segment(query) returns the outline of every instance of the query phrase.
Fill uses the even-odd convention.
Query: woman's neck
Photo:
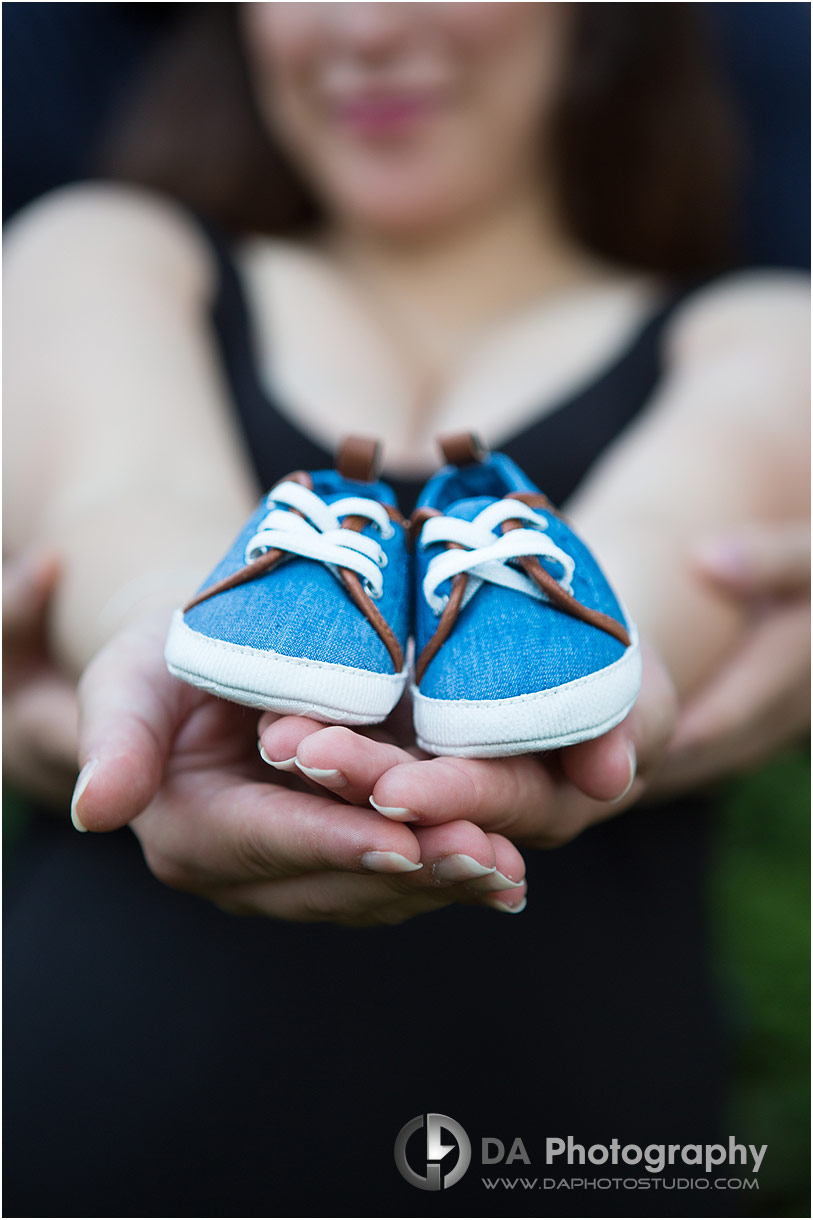
[[[477,340],[494,326],[548,295],[600,278],[605,270],[566,236],[536,190],[513,199],[483,215],[449,229],[417,238],[392,240],[346,228],[335,228],[327,237],[325,247],[379,321],[416,388],[417,398],[430,402],[439,395]]]

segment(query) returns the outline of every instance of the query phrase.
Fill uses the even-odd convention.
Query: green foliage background
[[[730,1023],[734,1078],[727,1130],[743,1142],[769,1145],[759,1176],[761,1190],[742,1195],[735,1204],[741,1216],[800,1217],[810,1215],[810,1124],[809,1101],[810,1061],[810,753],[793,750],[758,772],[722,787],[716,858],[710,894],[719,982]],[[13,868],[14,846],[25,822],[22,805],[13,794],[4,794],[4,866]]]
[[[734,1086],[730,1102],[730,1132],[749,1143],[769,1145],[759,1177],[760,1193],[750,1195],[742,1215],[810,1217],[810,752],[792,751],[755,774],[736,780],[723,791],[716,867],[711,895],[716,934],[716,961],[731,1026]]]

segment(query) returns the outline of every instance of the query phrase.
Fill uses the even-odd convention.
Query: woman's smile
[[[412,134],[445,108],[446,100],[439,91],[391,90],[369,89],[329,102],[329,116],[343,129],[364,140],[399,139]]]

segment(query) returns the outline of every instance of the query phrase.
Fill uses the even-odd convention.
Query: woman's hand
[[[417,758],[405,748],[339,727],[327,727],[302,717],[264,717],[260,722],[263,753],[270,765],[286,770],[301,770],[321,788],[357,803],[369,802],[389,820],[409,826],[417,836],[464,819],[490,834],[501,834],[520,844],[538,847],[555,847],[568,841],[590,825],[626,809],[646,791],[648,774],[657,764],[674,726],[675,702],[671,681],[655,653],[645,648],[642,690],[634,709],[622,724],[603,737],[546,756],[528,755],[501,759]]]
[[[703,577],[713,583],[721,593],[744,603],[750,611],[750,629],[736,652],[683,709],[664,764],[656,780],[657,791],[673,791],[715,780],[763,762],[778,748],[804,736],[810,724],[810,531],[808,523],[764,525],[714,540],[698,551],[697,564]]]
[[[77,784],[72,810],[76,828],[103,831],[131,823],[153,873],[168,885],[207,897],[230,912],[308,921],[323,920],[349,924],[395,923],[454,902],[496,904],[511,898],[502,909],[524,902],[524,864],[518,850],[506,839],[464,821],[417,830],[393,822],[370,808],[345,804],[328,793],[303,790],[305,780],[270,772],[258,756],[255,713],[216,699],[169,676],[162,658],[167,618],[163,614],[120,633],[89,666],[80,683],[82,773]]]
[[[20,791],[61,809],[66,808],[77,772],[77,706],[75,684],[58,669],[49,652],[46,629],[48,611],[59,576],[59,564],[54,556],[27,555],[7,560],[4,566],[3,595],[3,778]]]

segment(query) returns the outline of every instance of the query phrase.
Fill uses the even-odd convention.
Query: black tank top
[[[206,901],[167,889],[150,875],[131,832],[82,836],[51,818],[35,819],[20,853],[5,926],[6,1037],[6,1200],[11,1215],[168,1215],[492,1216],[496,1214],[579,1216],[669,1215],[676,1195],[609,1188],[548,1189],[543,1182],[612,1176],[602,1167],[545,1163],[545,1139],[571,1136],[579,1145],[719,1142],[721,1057],[706,955],[705,883],[708,819],[697,801],[624,812],[553,852],[525,850],[530,901],[519,917],[456,906],[391,927],[370,930],[230,917]],[[645,408],[661,375],[663,330],[683,296],[675,293],[655,312],[628,348],[603,374],[504,446],[554,500],[566,500],[608,443]],[[331,458],[282,415],[260,386],[244,292],[227,248],[214,241],[221,281],[213,312],[214,336],[262,487],[292,468],[323,468]],[[472,1166],[448,1195],[415,1189],[399,1175],[393,1160],[394,1140],[405,1123],[431,1111],[461,1123],[472,1144]],[[500,1139],[507,1151],[519,1136],[532,1164],[480,1165],[483,1139]],[[680,1215],[715,1215],[722,1193],[682,1190]],[[507,1191],[482,1182],[502,1176],[534,1183]],[[416,485],[397,484],[403,509],[411,507]],[[420,1172],[421,1139],[416,1135],[409,1152]]]
[[[619,356],[598,376],[501,446],[538,484],[555,504],[561,504],[572,494],[599,455],[645,407],[662,373],[662,336],[672,316],[697,284],[670,292]],[[216,261],[218,278],[211,316],[233,401],[262,488],[267,489],[289,469],[321,469],[332,465],[333,456],[317,442],[300,431],[263,386],[259,372],[252,320],[240,273],[225,243],[207,227],[205,231]],[[389,478],[404,512],[412,511],[421,485],[418,481]]]
[[[323,999],[328,1006],[349,970],[372,971],[366,1002],[348,1018],[347,1037],[376,1045],[384,1063],[394,1009],[400,1010],[399,1035],[424,1067],[418,1078],[388,1083],[388,1111],[405,1119],[432,1107],[453,1115],[482,1135],[520,1135],[520,1127],[539,1132],[633,1130],[683,1131],[714,1128],[719,1071],[705,956],[705,874],[709,818],[703,800],[691,798],[630,813],[594,827],[564,849],[527,852],[530,903],[518,919],[479,918],[479,913],[454,909],[366,938],[328,928],[294,935],[323,940],[331,949]],[[501,446],[557,504],[571,496],[605,448],[645,410],[664,373],[664,334],[676,310],[700,284],[672,288],[606,370]],[[263,489],[291,468],[321,468],[332,464],[332,455],[296,427],[260,382],[250,311],[238,268],[224,243],[212,239],[220,280],[212,317],[235,408]],[[420,487],[419,482],[391,479],[404,511],[411,511]],[[482,1190],[470,1184],[454,1197],[474,1212],[483,1205]],[[653,1087],[652,1070],[664,1103],[656,1117],[644,1100]],[[568,1214],[566,1201],[556,1194],[557,1214]],[[631,1206],[630,1196],[614,1203],[623,1212]],[[573,1214],[590,1214],[583,1198]]]

